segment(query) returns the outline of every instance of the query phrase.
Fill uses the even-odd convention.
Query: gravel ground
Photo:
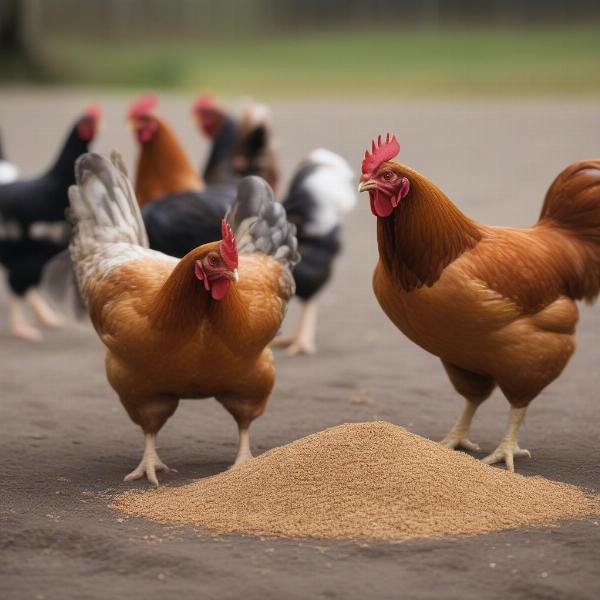
[[[0,596],[7,599],[166,598],[198,597],[205,598],[458,598],[593,598],[600,594],[600,528],[598,519],[457,539],[437,539],[395,543],[268,539],[171,528],[138,519],[124,519],[109,508],[111,495],[130,486],[144,487],[146,483],[124,484],[121,478],[139,462],[142,435],[129,420],[104,378],[102,346],[89,326],[79,326],[49,333],[43,343],[31,346],[6,335],[6,294],[0,291],[1,432],[0,439]],[[522,226],[535,221],[546,189],[560,169],[577,159],[599,155],[600,108],[597,103],[563,102],[477,103],[383,103],[312,101],[272,105],[286,178],[302,155],[319,144],[343,153],[358,169],[361,153],[372,136],[389,129],[399,134],[402,160],[434,179],[470,216],[487,223]],[[332,284],[322,296],[318,356],[292,359],[279,355],[277,385],[265,415],[253,425],[253,449],[258,453],[341,422],[385,419],[435,440],[443,436],[462,407],[437,360],[410,343],[385,319],[372,294],[369,277],[376,259],[375,224],[363,196],[345,231],[346,248]],[[517,462],[517,471],[599,489],[598,448],[600,353],[597,346],[600,310],[582,306],[578,352],[560,379],[534,401],[519,441],[533,452],[533,460]],[[97,145],[102,152],[117,146],[131,163],[134,147],[122,121],[128,97],[5,89],[0,100],[0,122],[8,155],[28,175],[42,168],[54,152],[69,122],[89,99],[103,101],[108,125]],[[176,485],[226,469],[236,453],[236,433],[233,420],[213,401],[185,401],[160,434],[161,457],[180,472],[162,476],[163,483]],[[471,436],[489,453],[501,438],[507,413],[507,402],[497,392],[479,411]],[[192,129],[188,116],[189,98],[170,97],[163,102],[162,111],[172,121],[196,161],[207,150]]]

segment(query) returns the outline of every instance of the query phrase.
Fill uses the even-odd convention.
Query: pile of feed
[[[146,491],[128,491],[115,498],[113,507],[132,516],[141,516],[165,523],[193,524],[221,532],[242,532],[267,535],[395,539],[415,537],[480,533],[532,524],[542,524],[600,513],[600,498],[590,496],[579,488],[538,477],[526,477],[488,466],[463,453],[448,450],[433,442],[385,421],[342,425],[314,434],[268,452],[236,469],[180,487],[167,487]]]

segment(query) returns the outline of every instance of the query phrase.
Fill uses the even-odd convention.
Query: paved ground
[[[594,598],[600,593],[600,525],[593,519],[546,529],[527,529],[477,537],[390,543],[367,543],[260,539],[168,528],[141,520],[123,520],[108,507],[111,494],[128,486],[120,480],[139,460],[142,440],[104,379],[102,347],[86,326],[52,333],[37,347],[7,337],[4,294],[0,296],[1,433],[0,438],[0,596],[7,599],[128,598],[386,598]],[[528,102],[516,104],[440,103],[365,104],[313,102],[273,106],[286,175],[305,152],[320,144],[341,152],[356,165],[370,136],[389,129],[399,134],[403,161],[431,176],[470,216],[489,223],[523,225],[534,222],[547,186],[562,167],[579,158],[599,155],[600,110],[597,104]],[[267,412],[253,427],[253,446],[257,453],[340,422],[384,418],[435,440],[446,432],[462,405],[436,361],[402,337],[381,313],[370,289],[370,274],[376,258],[374,223],[363,197],[345,232],[346,250],[323,300],[317,357],[278,360],[278,382]],[[582,308],[578,352],[562,377],[534,402],[522,434],[522,445],[533,450],[533,461],[518,463],[518,471],[599,489],[598,447],[600,363],[600,308]],[[235,456],[236,435],[232,419],[213,401],[183,403],[160,435],[161,456],[180,473],[162,480],[177,484],[223,470]],[[93,94],[2,93],[0,121],[9,155],[28,174],[46,164],[68,122]],[[502,436],[508,405],[498,393],[479,412],[472,436],[488,452]],[[131,161],[134,147],[123,126],[126,97],[103,97],[108,127],[97,146],[102,150],[118,146]],[[198,160],[205,150],[190,127],[186,102],[173,98],[162,106]],[[352,402],[357,395],[369,396],[369,403]]]

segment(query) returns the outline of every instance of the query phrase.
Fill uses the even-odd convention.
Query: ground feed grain
[[[342,425],[314,434],[268,452],[238,468],[179,487],[167,486],[147,491],[127,491],[114,498],[113,507],[131,516],[140,516],[165,523],[192,524],[216,531],[297,537],[402,539],[416,537],[475,534],[528,525],[538,525],[600,513],[600,499],[574,486],[550,481],[541,477],[526,477],[488,466],[463,453],[448,450],[433,442],[385,421]]]

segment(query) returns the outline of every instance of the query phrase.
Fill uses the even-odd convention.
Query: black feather
[[[172,195],[146,205],[141,212],[147,232],[151,248],[176,257],[182,257],[195,247],[221,239],[221,221],[235,200],[236,187],[233,185],[210,186],[202,191],[189,191]]]
[[[321,236],[310,236],[305,231],[305,225],[313,221],[313,215],[317,209],[317,201],[304,186],[304,181],[318,169],[319,165],[309,163],[301,167],[296,173],[291,182],[288,194],[283,203],[287,211],[289,221],[296,225],[297,231],[298,251],[303,259],[294,269],[293,274],[296,284],[296,295],[303,300],[308,300],[319,292],[330,279],[335,258],[341,250],[341,227],[337,226],[326,234]]]
[[[257,251],[276,257],[282,264],[291,269],[301,259],[296,251],[295,227],[288,222],[285,209],[281,204],[275,202],[272,189],[266,181],[256,176],[249,176],[242,179],[239,185],[236,201],[227,217],[227,219],[234,231],[240,253]]]
[[[239,178],[233,166],[233,158],[240,134],[239,128],[236,122],[225,115],[220,129],[213,143],[210,155],[203,171],[203,177],[205,182],[209,186],[236,182]]]
[[[65,232],[68,232],[65,214],[68,204],[68,188],[75,182],[74,171],[74,162],[82,154],[88,151],[88,142],[81,139],[77,133],[78,121],[71,130],[54,165],[43,175],[35,179],[21,180],[0,186],[0,222],[9,222],[18,224],[19,238],[0,236],[0,263],[7,269],[9,285],[14,293],[21,295],[29,288],[37,285],[40,280],[42,268],[51,257],[67,247],[68,243],[68,235],[59,241],[33,239],[30,234],[30,227],[37,222],[54,223],[65,223]]]

